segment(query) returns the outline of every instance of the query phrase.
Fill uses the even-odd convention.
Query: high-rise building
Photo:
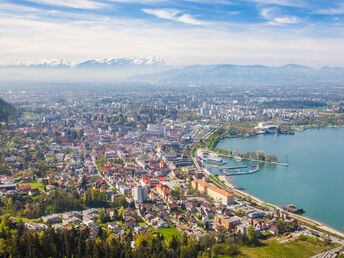
[[[132,189],[132,194],[135,201],[139,203],[143,203],[143,202],[147,201],[147,188],[141,186],[137,186]]]

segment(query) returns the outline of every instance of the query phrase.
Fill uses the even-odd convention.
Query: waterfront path
[[[338,247],[329,251],[324,252],[314,256],[311,257],[314,258],[325,258],[338,257],[336,256],[335,255],[336,252],[341,250],[343,247],[344,246],[339,246],[341,247]]]
[[[338,236],[339,238],[331,236],[332,241],[338,243],[342,245],[344,245],[344,233],[341,232],[319,222],[313,219],[303,216],[287,212],[289,216],[289,217],[294,218],[307,225],[310,225],[315,226],[320,229],[327,232],[332,234]],[[257,197],[242,191],[235,188],[227,178],[228,177],[224,176],[220,179],[224,179],[225,184],[229,187],[233,189],[233,192],[241,196],[241,197],[245,197],[250,199],[256,202],[261,205],[271,208],[278,209],[282,209],[279,206],[269,203],[266,202],[261,199],[257,198]]]

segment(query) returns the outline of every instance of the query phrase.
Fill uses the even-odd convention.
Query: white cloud
[[[104,8],[108,6],[108,5],[99,2],[88,0],[28,0],[28,1],[40,4],[56,6],[60,6],[73,8],[82,9],[93,9]]]
[[[164,57],[169,65],[175,65],[223,63],[281,65],[288,63],[296,63],[313,66],[344,66],[342,57],[338,53],[344,52],[344,35],[342,28],[328,26],[326,33],[333,33],[329,36],[323,37],[318,33],[324,31],[318,27],[305,27],[299,26],[291,28],[287,26],[283,27],[266,26],[266,24],[229,24],[218,26],[212,23],[208,26],[176,26],[172,24],[151,22],[143,19],[118,18],[110,17],[106,19],[102,16],[90,15],[83,17],[83,13],[71,20],[59,18],[55,20],[51,18],[47,20],[39,16],[10,15],[0,11],[0,59],[2,63],[16,59],[65,59],[73,61],[80,61],[92,58],[99,58],[158,55]],[[181,17],[182,13],[175,10],[160,15],[168,18],[176,16]],[[290,21],[277,19],[282,17],[274,14],[277,23],[285,23]],[[269,11],[263,12],[270,17]]]
[[[142,11],[146,13],[157,17],[163,19],[171,20],[189,24],[196,25],[207,25],[208,23],[204,21],[198,20],[188,14],[181,14],[181,11],[176,9],[142,9]]]
[[[249,0],[247,1],[252,1],[257,3],[273,5],[287,6],[296,7],[304,7],[305,5],[304,1],[300,0]]]
[[[344,14],[344,3],[341,3],[337,8],[321,9],[316,10],[314,13],[316,14],[333,15],[340,15]]]
[[[292,16],[281,16],[277,14],[279,12],[275,9],[271,8],[263,8],[260,12],[261,16],[265,19],[268,20],[268,24],[271,25],[275,25],[294,24],[298,23],[301,21],[298,17]]]
[[[35,8],[22,5],[13,4],[7,3],[0,3],[0,10],[14,11],[19,12],[29,12],[36,11],[39,10]]]

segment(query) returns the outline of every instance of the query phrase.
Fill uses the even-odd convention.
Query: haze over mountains
[[[135,83],[145,83],[163,86],[328,86],[344,86],[344,68],[338,67],[331,68],[325,67],[318,69],[292,64],[274,67],[275,66],[251,65],[246,66],[227,64],[202,65],[180,66],[176,67],[168,66],[163,58],[156,56],[140,58],[133,57],[125,58],[92,59],[77,63],[66,60],[44,60],[32,62],[14,62],[13,64],[0,66],[0,75],[6,74],[6,77],[1,75],[2,81],[47,81],[70,82],[100,82],[123,81]]]

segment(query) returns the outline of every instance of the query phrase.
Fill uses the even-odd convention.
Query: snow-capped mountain
[[[150,56],[142,58],[133,57],[125,58],[116,58],[96,59],[92,59],[88,60],[78,63],[73,63],[70,61],[61,59],[61,60],[57,59],[45,60],[36,60],[30,61],[26,60],[22,61],[16,60],[8,65],[4,65],[0,66],[0,67],[5,68],[68,68],[72,67],[81,68],[99,68],[127,66],[138,66],[136,65],[150,66],[165,65],[166,63],[164,59],[158,56]]]
[[[22,68],[67,68],[72,66],[72,62],[67,60],[59,59],[52,59],[48,60],[34,60],[30,61],[26,60],[22,61],[16,60],[11,64],[9,65],[3,66],[1,67],[17,68],[15,67]]]
[[[76,67],[81,68],[100,68],[117,66],[121,66],[142,65],[165,65],[166,63],[164,59],[160,57],[156,56],[150,56],[148,57],[140,58],[132,57],[115,59],[117,58],[99,59],[92,59],[78,64]]]

